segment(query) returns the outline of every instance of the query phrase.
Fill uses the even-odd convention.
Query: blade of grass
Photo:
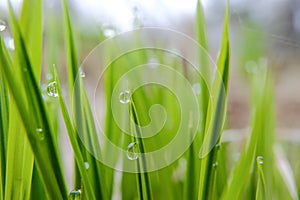
[[[8,140],[8,144],[9,146],[7,154],[12,159],[8,159],[7,164],[7,170],[8,168],[6,179],[7,185],[5,199],[30,199],[31,184],[33,167],[33,155],[26,137],[26,133],[18,113],[15,103],[11,103],[11,118],[10,128]],[[22,12],[20,20],[22,26],[20,27],[25,35],[26,46],[28,47],[30,59],[34,64],[33,70],[35,74],[35,79],[39,81],[41,67],[42,49],[42,2],[40,1],[25,0],[23,3]],[[34,12],[36,17],[32,20],[31,13]],[[20,124],[17,128],[14,124]],[[17,166],[23,166],[21,167],[15,167]]]
[[[263,135],[267,135],[272,134],[273,128],[272,129],[273,124],[269,120],[271,116],[268,115],[273,113],[272,99],[269,95],[270,91],[269,92],[270,87],[267,80],[267,69],[265,66],[260,68],[259,72],[253,76],[252,90],[253,106],[252,127],[250,139],[247,144],[244,148],[242,152],[239,160],[234,169],[227,187],[222,195],[222,199],[237,199],[241,198],[246,187],[249,181],[245,181],[241,182],[241,180],[252,180],[252,176],[251,175],[255,160],[257,152],[258,147],[258,143],[263,142]]]
[[[43,19],[42,8],[42,0],[24,0],[23,3],[20,20],[20,29],[22,33],[28,55],[31,62],[34,75],[35,79],[39,81],[40,79],[41,72],[42,56],[42,23]],[[34,13],[34,17],[32,17],[32,13]]]
[[[145,148],[143,140],[141,136],[142,136],[141,131],[138,125],[140,125],[140,124],[134,102],[134,99],[131,99],[130,103],[131,111],[131,116],[133,119],[135,123],[135,131],[137,140],[137,144],[140,152],[142,156],[137,160],[137,166],[138,174],[137,172],[138,185],[138,189],[140,197],[140,199],[150,200],[152,199],[152,195],[150,181],[148,173],[146,167],[147,166],[145,158],[143,157],[145,152]]]
[[[264,161],[263,162],[263,158],[264,157],[258,156],[256,162],[256,164],[258,172],[258,177],[256,193],[256,198],[254,199],[258,200],[263,199],[267,199],[266,190],[266,185],[264,173],[263,167]]]
[[[212,92],[210,100],[210,104],[207,116],[205,131],[205,137],[199,154],[202,158],[201,162],[199,186],[198,195],[198,199],[203,199],[210,198],[215,193],[214,182],[213,176],[214,177],[217,170],[212,170],[213,164],[217,162],[217,156],[218,148],[215,148],[215,144],[219,143],[220,138],[223,127],[225,120],[225,116],[227,99],[227,95],[229,72],[229,49],[230,51],[229,42],[228,28],[229,18],[229,7],[228,2],[225,11],[224,20],[222,41],[221,48],[218,60],[216,73],[212,88]]]
[[[61,110],[65,123],[73,150],[75,155],[75,159],[77,163],[78,169],[80,173],[83,178],[84,194],[85,195],[87,199],[97,199],[94,195],[93,188],[91,184],[89,179],[88,174],[84,165],[84,159],[78,143],[77,137],[78,135],[75,128],[74,127],[71,122],[71,120],[68,113],[66,105],[62,96],[61,88],[60,85],[55,66],[54,69],[54,75],[57,87],[58,95],[59,102]]]
[[[6,166],[7,138],[8,134],[9,114],[10,113],[9,108],[10,103],[9,100],[8,96],[8,92],[6,88],[6,85],[3,79],[2,74],[0,74],[0,199],[3,200],[5,195],[4,190],[5,192],[5,182]]]
[[[190,147],[188,151],[187,165],[185,185],[184,192],[184,199],[196,199],[198,195],[199,179],[195,179],[194,177],[199,177],[201,162],[202,161],[197,158],[197,154],[203,142],[207,111],[209,98],[209,94],[208,87],[210,87],[210,75],[209,62],[206,56],[199,52],[200,58],[199,56],[200,69],[201,75],[205,76],[206,78],[200,77],[200,89],[201,87],[200,105],[201,113],[203,117],[202,123],[200,126],[200,130]],[[205,24],[205,20],[202,6],[200,0],[197,1],[196,20],[196,40],[201,47],[208,53],[208,46],[207,42]]]
[[[9,65],[9,61],[1,56],[1,70],[5,75],[5,79],[15,100],[27,134],[30,144],[32,148],[37,162],[40,175],[43,181],[43,184],[47,190],[48,196],[55,198],[62,198],[66,197],[66,188],[60,162],[57,146],[54,145],[47,115],[40,92],[38,85],[35,79],[30,61],[26,49],[24,40],[14,14],[11,4],[9,3],[10,16],[13,27],[14,38],[17,58],[18,68],[13,68]],[[36,128],[40,128],[43,130],[41,135],[36,133]],[[5,55],[4,48],[2,40],[1,45],[2,50],[1,55]],[[24,105],[28,105],[28,108],[24,108]],[[23,85],[25,89],[20,89]],[[33,114],[34,117],[28,117]],[[12,73],[12,69],[14,70],[14,74]],[[30,105],[26,103],[30,101]],[[32,111],[29,114],[28,110]],[[20,84],[17,84],[19,80]],[[51,185],[47,183],[53,183]]]
[[[78,143],[80,145],[81,151],[85,160],[89,163],[89,175],[91,183],[93,187],[93,191],[97,199],[102,198],[110,198],[112,194],[112,184],[106,184],[106,179],[104,171],[104,165],[97,160],[84,146],[79,139],[85,139],[92,148],[92,152],[96,153],[100,153],[100,145],[99,147],[93,116],[91,111],[89,102],[86,96],[82,81],[80,76],[78,76],[78,63],[77,65],[75,46],[74,39],[67,2],[66,0],[63,0],[63,6],[65,22],[66,30],[66,36],[67,42],[66,44],[68,60],[69,84],[69,90],[71,95],[73,95],[73,110],[76,126],[77,131],[80,133],[82,138],[77,137]],[[80,183],[81,177],[78,177],[79,173],[75,171],[75,187],[78,187]],[[107,174],[112,174],[111,169],[105,168]],[[75,170],[79,169],[78,165]],[[77,77],[80,80],[76,80]],[[110,176],[111,180],[113,178]]]
[[[6,173],[6,178],[5,199],[9,200],[12,199],[30,199],[31,184],[33,164],[33,154],[30,147],[29,143],[26,137],[26,133],[24,128],[16,106],[13,100],[11,100],[11,112],[9,121],[14,123],[9,123],[9,129],[7,147],[7,152]],[[15,125],[18,124],[18,126]]]

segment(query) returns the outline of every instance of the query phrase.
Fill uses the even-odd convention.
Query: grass
[[[116,153],[103,137],[99,136],[92,105],[88,97],[89,91],[81,71],[75,42],[76,34],[72,26],[67,1],[63,0],[65,54],[68,87],[65,99],[61,68],[52,63],[58,62],[55,44],[59,42],[58,34],[52,29],[44,28],[50,33],[44,37],[42,0],[24,0],[21,14],[18,19],[9,2],[10,26],[14,38],[15,48],[14,52],[9,51],[4,43],[4,35],[0,35],[0,196],[0,200],[15,199],[147,199],[299,199],[299,179],[292,171],[297,164],[290,162],[282,149],[283,144],[277,141],[275,134],[275,117],[272,75],[270,68],[262,62],[247,75],[251,89],[252,120],[243,142],[224,141],[225,133],[230,60],[229,21],[229,6],[225,7],[222,39],[219,56],[217,60],[217,71],[211,75],[209,59],[199,52],[198,57],[202,76],[195,76],[190,63],[158,49],[140,49],[119,57],[109,64],[105,76],[100,82],[104,95],[106,109],[100,108],[101,112],[105,113],[104,122],[104,135],[115,145],[121,147],[126,158],[120,164],[122,153]],[[128,73],[136,66],[147,63],[154,54],[157,62],[170,66],[191,84],[197,82],[202,94],[197,96],[200,103],[198,108],[203,117],[199,124],[194,124],[193,116],[186,110],[182,110],[175,95],[162,86],[158,87],[152,84],[131,91],[130,84],[134,85],[146,77],[141,70],[127,86],[129,107],[128,112],[118,112],[123,123],[132,122],[129,127],[131,134],[127,135],[123,131],[108,108],[112,108],[114,89],[123,74]],[[181,121],[189,123],[186,133],[187,141],[193,141],[185,153],[173,162],[160,169],[149,171],[151,165],[145,153],[160,149],[169,143],[175,135]],[[66,184],[66,171],[62,168],[63,160],[58,139],[61,134],[58,126],[65,126],[74,155],[74,179],[72,188]],[[208,53],[204,14],[199,0],[196,11],[196,31],[195,40]],[[156,136],[146,138],[142,137],[147,133],[143,126],[150,124],[155,128],[159,126],[162,112],[154,113],[151,119],[147,113],[153,104],[163,105],[168,118]],[[136,169],[136,173],[115,170],[99,161],[106,156],[111,157],[113,167],[117,169],[131,165]],[[46,97],[39,83],[46,81],[41,77],[46,72],[54,77],[46,82],[51,85],[47,92],[51,95]],[[178,77],[171,75],[164,78],[183,91],[185,87],[180,84]],[[172,152],[162,152],[162,162],[167,162],[176,150]],[[105,59],[114,58],[116,48],[105,53]],[[143,44],[142,39],[138,34],[130,43]],[[45,62],[48,66],[42,69],[42,56],[47,58]],[[239,157],[234,161],[232,157],[233,151],[239,153]],[[189,102],[189,96],[184,95],[180,101]],[[197,130],[196,138],[190,138],[192,130]],[[189,119],[182,119],[181,116],[189,116]],[[64,122],[58,118],[60,112]],[[100,158],[94,155],[101,152]],[[42,47],[45,40],[46,50]],[[125,40],[122,45],[128,45]],[[154,74],[148,73],[149,78]]]

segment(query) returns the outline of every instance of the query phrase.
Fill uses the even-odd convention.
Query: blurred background
[[[246,73],[255,73],[250,69],[262,62],[266,63],[273,71],[275,79],[277,122],[278,128],[293,129],[300,128],[300,94],[299,90],[300,78],[300,0],[266,0],[253,3],[248,0],[230,0],[230,7],[231,16],[230,23],[231,55],[231,66],[228,113],[228,129],[245,128],[249,123],[249,91],[246,77]],[[72,23],[75,30],[75,37],[80,63],[93,48],[102,41],[119,33],[132,30],[139,27],[155,27],[170,28],[194,37],[195,33],[195,13],[197,0],[112,0],[108,1],[100,0],[70,1]],[[224,6],[226,1],[220,0],[202,0],[206,21],[207,35],[209,43],[209,53],[214,60],[216,60],[221,37]],[[45,15],[44,20],[45,37],[54,35],[62,41],[57,43],[57,60],[64,64],[63,19],[60,0],[44,0],[44,6]],[[8,13],[6,1],[0,0],[0,16],[3,21],[8,20]],[[8,35],[5,39],[6,45],[13,50],[13,41],[8,32],[2,33]],[[15,10],[19,10],[22,4],[22,0],[12,0]],[[44,63],[47,64],[47,54],[45,53]]]

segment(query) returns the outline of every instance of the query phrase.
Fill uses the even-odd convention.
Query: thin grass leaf
[[[68,7],[67,0],[62,0],[64,17],[65,29],[66,37],[65,35],[66,40],[67,58],[67,63],[69,87],[70,94],[72,94],[74,83],[75,83],[78,71],[78,65],[77,61],[75,48],[74,39],[71,23],[70,18]]]
[[[205,135],[199,156],[202,158],[201,162],[199,186],[198,195],[198,199],[204,199],[212,197],[215,191],[213,177],[215,176],[216,170],[212,170],[213,166],[217,161],[217,156],[218,148],[214,148],[220,139],[221,134],[225,120],[225,116],[227,99],[227,95],[229,72],[229,49],[230,51],[229,42],[228,28],[229,18],[229,5],[227,4],[225,11],[223,29],[222,43],[217,65],[217,69],[212,87],[212,92],[209,103],[210,104],[206,120]]]
[[[197,154],[203,142],[205,127],[207,111],[209,99],[210,95],[209,94],[208,87],[210,87],[210,75],[209,62],[207,56],[203,56],[203,54],[199,52],[200,74],[206,78],[200,77],[199,83],[200,81],[201,94],[200,99],[200,105],[201,113],[203,117],[202,123],[199,132],[190,147],[188,151],[187,164],[186,177],[184,191],[184,199],[196,199],[198,194],[199,184],[199,179],[195,179],[194,177],[199,177],[199,175],[201,164],[201,160],[197,159]],[[205,20],[202,6],[200,0],[197,1],[196,20],[196,40],[201,47],[208,53],[208,46],[207,42],[205,24]]]
[[[42,38],[43,33],[42,29],[43,15],[42,13],[43,9],[43,5],[42,0],[24,0],[23,3],[20,20],[20,29],[22,33],[28,55],[31,62],[34,75],[35,79],[39,82],[41,74],[42,56],[42,44],[43,36]],[[34,17],[32,17],[32,13],[34,13]]]
[[[87,199],[96,199],[95,195],[94,197],[93,187],[90,182],[87,171],[85,167],[84,162],[85,162],[78,143],[77,138],[78,134],[77,134],[76,130],[72,124],[68,113],[67,108],[62,95],[60,84],[55,67],[54,68],[54,73],[55,79],[58,95],[59,102],[61,110],[65,123],[67,129],[71,144],[73,149],[79,172],[83,179],[84,193],[84,197],[85,195]]]
[[[7,185],[5,193],[5,199],[29,199],[30,197],[32,173],[33,169],[33,154],[27,140],[25,130],[23,126],[22,122],[16,109],[17,109],[15,103],[11,103],[11,110],[13,110],[10,115],[11,120],[9,132],[8,143],[8,149],[7,156],[14,159],[7,160],[7,174],[6,179]],[[25,0],[23,3],[21,19],[20,19],[23,29],[23,33],[27,31],[25,35],[26,36],[25,41],[27,42],[26,46],[32,51],[29,51],[30,55],[30,59],[34,61],[34,65],[35,79],[38,80],[40,76],[41,65],[42,41],[42,1],[31,1]],[[34,20],[30,19],[31,13],[36,12],[36,17]],[[16,124],[20,124],[17,128]],[[30,4],[35,5],[30,7]],[[18,58],[14,59],[17,60]]]
[[[263,164],[264,164],[263,157],[259,156],[258,156],[256,160],[256,164],[258,172],[258,180],[256,192],[256,200],[261,200],[267,199],[266,192],[266,184],[264,175]]]
[[[11,102],[11,110],[9,122],[14,122],[9,124],[9,128],[7,146],[7,156],[6,169],[6,178],[5,182],[6,184],[5,193],[5,199],[9,200],[12,199],[30,199],[31,184],[33,164],[34,158],[28,141],[26,137],[26,132],[24,128],[16,106],[13,99]],[[18,124],[18,126],[15,125]]]
[[[138,117],[137,111],[135,107],[134,100],[133,98],[130,102],[131,112],[131,116],[133,119],[135,123],[134,132],[135,130],[136,135],[133,136],[137,141],[138,148],[142,156],[137,160],[137,167],[138,173],[136,174],[138,182],[138,189],[140,197],[140,199],[151,200],[152,198],[151,186],[149,177],[146,166],[147,166],[146,161],[144,157],[144,153],[146,152],[144,143],[142,137],[141,131],[139,127],[140,123]]]
[[[5,196],[5,182],[6,166],[7,138],[8,134],[9,114],[9,106],[10,104],[8,96],[8,92],[6,88],[6,85],[3,79],[2,74],[0,74],[0,199],[3,200]]]
[[[10,16],[13,27],[17,59],[18,68],[13,68],[9,66],[9,61],[5,58],[1,58],[2,71],[5,75],[5,78],[10,88],[10,90],[15,100],[27,134],[31,147],[33,150],[37,163],[39,171],[43,181],[43,185],[47,188],[47,192],[50,197],[57,198],[62,198],[66,197],[66,189],[57,147],[54,145],[50,128],[45,109],[38,85],[37,81],[35,79],[30,61],[26,50],[25,43],[18,24],[14,15],[11,4],[9,3]],[[43,132],[42,136],[36,133],[36,128],[41,128]],[[20,89],[20,86],[24,86],[26,90]],[[2,40],[1,45],[2,50],[4,48]],[[5,55],[6,53],[2,51],[0,55]],[[11,69],[15,69],[14,74],[12,73]],[[46,184],[50,182],[54,184],[53,185]],[[34,118],[28,116],[33,114]],[[28,108],[25,108],[24,105],[28,105]],[[29,110],[33,111],[30,113],[27,111]],[[16,83],[21,82],[20,85]]]
[[[237,199],[241,198],[246,187],[249,182],[245,181],[241,182],[240,180],[249,180],[251,177],[251,175],[257,153],[258,143],[264,142],[264,135],[271,135],[273,130],[272,125],[269,121],[273,112],[272,101],[269,96],[270,92],[270,88],[267,79],[268,75],[266,66],[264,66],[259,68],[259,72],[253,76],[252,90],[253,90],[252,96],[253,100],[253,106],[252,127],[250,139],[247,144],[244,148],[242,152],[239,160],[234,169],[229,182],[228,186],[225,190],[222,196],[222,199]],[[250,183],[251,186],[251,180]]]

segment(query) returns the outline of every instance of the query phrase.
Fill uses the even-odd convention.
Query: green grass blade
[[[5,199],[9,200],[12,199],[30,199],[31,184],[33,164],[33,154],[30,147],[29,143],[26,137],[26,133],[24,128],[16,106],[13,100],[11,104],[10,122],[14,122],[9,124],[9,130],[7,148],[7,157],[6,172],[6,178]]]
[[[64,17],[65,25],[65,29],[66,37],[65,35],[66,41],[67,59],[68,63],[67,66],[68,72],[69,90],[72,94],[74,84],[75,82],[78,71],[78,65],[77,61],[75,48],[74,39],[71,23],[70,18],[67,1],[66,0],[62,0],[63,6]]]
[[[133,98],[130,102],[131,112],[131,116],[134,120],[135,124],[134,130],[136,135],[133,135],[134,139],[134,140],[138,141],[136,142],[139,148],[138,148],[142,156],[137,160],[137,167],[138,173],[136,174],[137,178],[138,188],[140,199],[151,200],[152,198],[151,186],[148,172],[146,166],[147,166],[146,161],[142,154],[146,152],[144,143],[142,137],[141,131],[139,127],[140,123],[138,117],[137,111],[135,107],[134,100]]]
[[[26,49],[24,40],[20,30],[19,25],[15,18],[11,4],[9,4],[10,15],[13,28],[16,52],[17,65],[18,67],[13,68],[9,66],[9,61],[5,58],[1,59],[2,68],[1,69],[9,86],[13,96],[16,101],[16,104],[24,125],[31,147],[33,150],[40,174],[43,180],[43,184],[47,190],[48,196],[55,198],[64,198],[67,194],[57,147],[54,144],[46,112],[37,82],[35,79],[30,61]],[[37,128],[42,128],[42,134],[37,134]],[[3,41],[1,44],[1,48],[3,51]],[[5,55],[5,52],[1,51],[1,55]],[[28,105],[28,108],[25,108],[24,105]],[[46,184],[48,183],[53,183],[53,185]],[[32,112],[28,112],[29,109]]]
[[[58,92],[58,97],[62,114],[64,119],[70,140],[74,153],[76,162],[77,162],[78,169],[83,179],[84,192],[84,196],[86,196],[88,200],[89,199],[96,199],[94,195],[94,194],[87,171],[85,168],[84,162],[85,162],[79,145],[77,139],[77,135],[78,137],[76,130],[72,124],[71,120],[68,113],[66,105],[63,98],[62,99],[62,94],[60,85],[55,66],[54,68],[54,72],[57,90]]]
[[[7,140],[8,134],[9,114],[9,106],[10,104],[8,96],[8,92],[6,88],[6,85],[2,76],[2,74],[0,74],[0,199],[3,200],[5,195],[4,190],[5,192],[5,184],[6,164]]]
[[[210,87],[210,70],[209,61],[206,56],[203,56],[203,53],[199,53],[200,71],[201,75],[205,76],[207,82],[205,82],[203,77],[200,77],[200,89],[201,87],[200,105],[201,113],[203,117],[202,123],[200,126],[201,128],[199,132],[191,145],[190,149],[188,151],[186,177],[185,181],[184,194],[184,199],[196,199],[198,194],[199,183],[199,179],[195,179],[194,177],[199,177],[201,162],[197,157],[198,152],[200,147],[203,142],[207,111],[209,99],[209,94],[208,87]],[[208,46],[207,42],[205,24],[205,20],[202,6],[200,0],[197,1],[196,20],[196,40],[201,47],[208,53]]]
[[[76,124],[76,129],[82,136],[84,140],[89,141],[92,146],[94,152],[98,152],[97,149],[101,148],[97,145],[98,140],[94,123],[89,103],[86,97],[83,85],[80,79],[75,86],[78,70],[78,66],[76,58],[76,54],[74,40],[68,8],[67,1],[63,0],[63,6],[65,22],[66,36],[67,42],[66,44],[68,60],[69,87],[70,93],[74,97],[73,102],[73,107],[72,107]],[[97,199],[106,197],[105,191],[112,191],[111,186],[105,186],[104,181],[105,179],[102,171],[103,169],[103,165],[91,155],[91,153],[80,143],[81,147],[81,151],[85,160],[89,163],[89,174],[90,180],[92,184],[94,193]],[[76,176],[75,187],[78,187],[80,177]],[[110,192],[108,192],[107,197],[111,196]],[[76,140],[81,140],[78,136]],[[75,172],[75,176],[80,173]],[[79,168],[80,167],[76,167],[75,170]]]
[[[7,156],[12,159],[7,159],[7,174],[6,179],[7,185],[5,195],[5,199],[30,199],[31,183],[33,167],[33,154],[27,140],[25,131],[22,122],[16,109],[17,109],[15,103],[11,103],[11,108],[11,121],[10,125],[8,141],[8,149]],[[26,32],[25,37],[26,45],[29,50],[29,55],[34,67],[35,79],[39,80],[41,68],[42,48],[42,1],[31,1],[25,0],[23,3],[22,12],[20,22],[21,20],[23,36]],[[31,15],[34,11],[36,17],[32,19]],[[21,124],[17,127],[15,124]]]
[[[263,162],[263,157],[259,156],[258,155],[256,162],[256,164],[258,172],[258,180],[256,192],[256,200],[261,200],[268,199],[266,195],[266,185],[264,173],[263,167],[264,161]]]
[[[212,93],[210,99],[210,104],[207,116],[205,131],[205,137],[200,152],[199,156],[202,158],[201,162],[198,199],[204,199],[209,198],[212,196],[215,189],[214,187],[214,177],[217,170],[212,170],[214,164],[217,160],[217,154],[218,148],[213,147],[220,139],[221,134],[225,120],[225,116],[227,99],[227,95],[229,72],[229,57],[230,59],[229,51],[230,51],[228,30],[229,16],[229,5],[227,5],[225,11],[224,20],[224,24],[222,40],[221,48],[218,60],[217,66],[217,70],[212,87]]]
[[[256,156],[259,148],[257,144],[261,142],[264,143],[264,138],[266,136],[272,136],[274,130],[273,123],[270,119],[273,118],[273,102],[271,92],[272,94],[272,90],[270,87],[267,76],[267,68],[264,66],[260,67],[258,72],[253,78],[253,83],[252,88],[253,108],[254,112],[252,118],[252,127],[250,139],[243,151],[237,164],[236,165],[230,178],[230,181],[222,196],[222,199],[237,199],[241,198],[248,182],[246,181],[241,182],[240,180],[248,180],[253,177],[251,177],[252,169],[254,165]],[[272,162],[272,155],[266,154],[265,155],[264,159],[268,159],[271,164]],[[271,168],[263,168],[263,173],[266,174],[267,169],[269,170]],[[272,151],[272,147],[267,151]],[[269,142],[272,144],[272,138]],[[269,140],[267,137],[265,140]],[[266,161],[264,165],[267,165]]]
[[[35,79],[39,81],[40,79],[41,72],[42,56],[42,25],[43,18],[42,11],[42,0],[24,0],[23,3],[22,12],[21,10],[20,27],[21,31],[24,38],[26,49],[28,53],[29,59],[31,62],[34,75]],[[32,17],[32,13],[34,13],[34,17]]]

